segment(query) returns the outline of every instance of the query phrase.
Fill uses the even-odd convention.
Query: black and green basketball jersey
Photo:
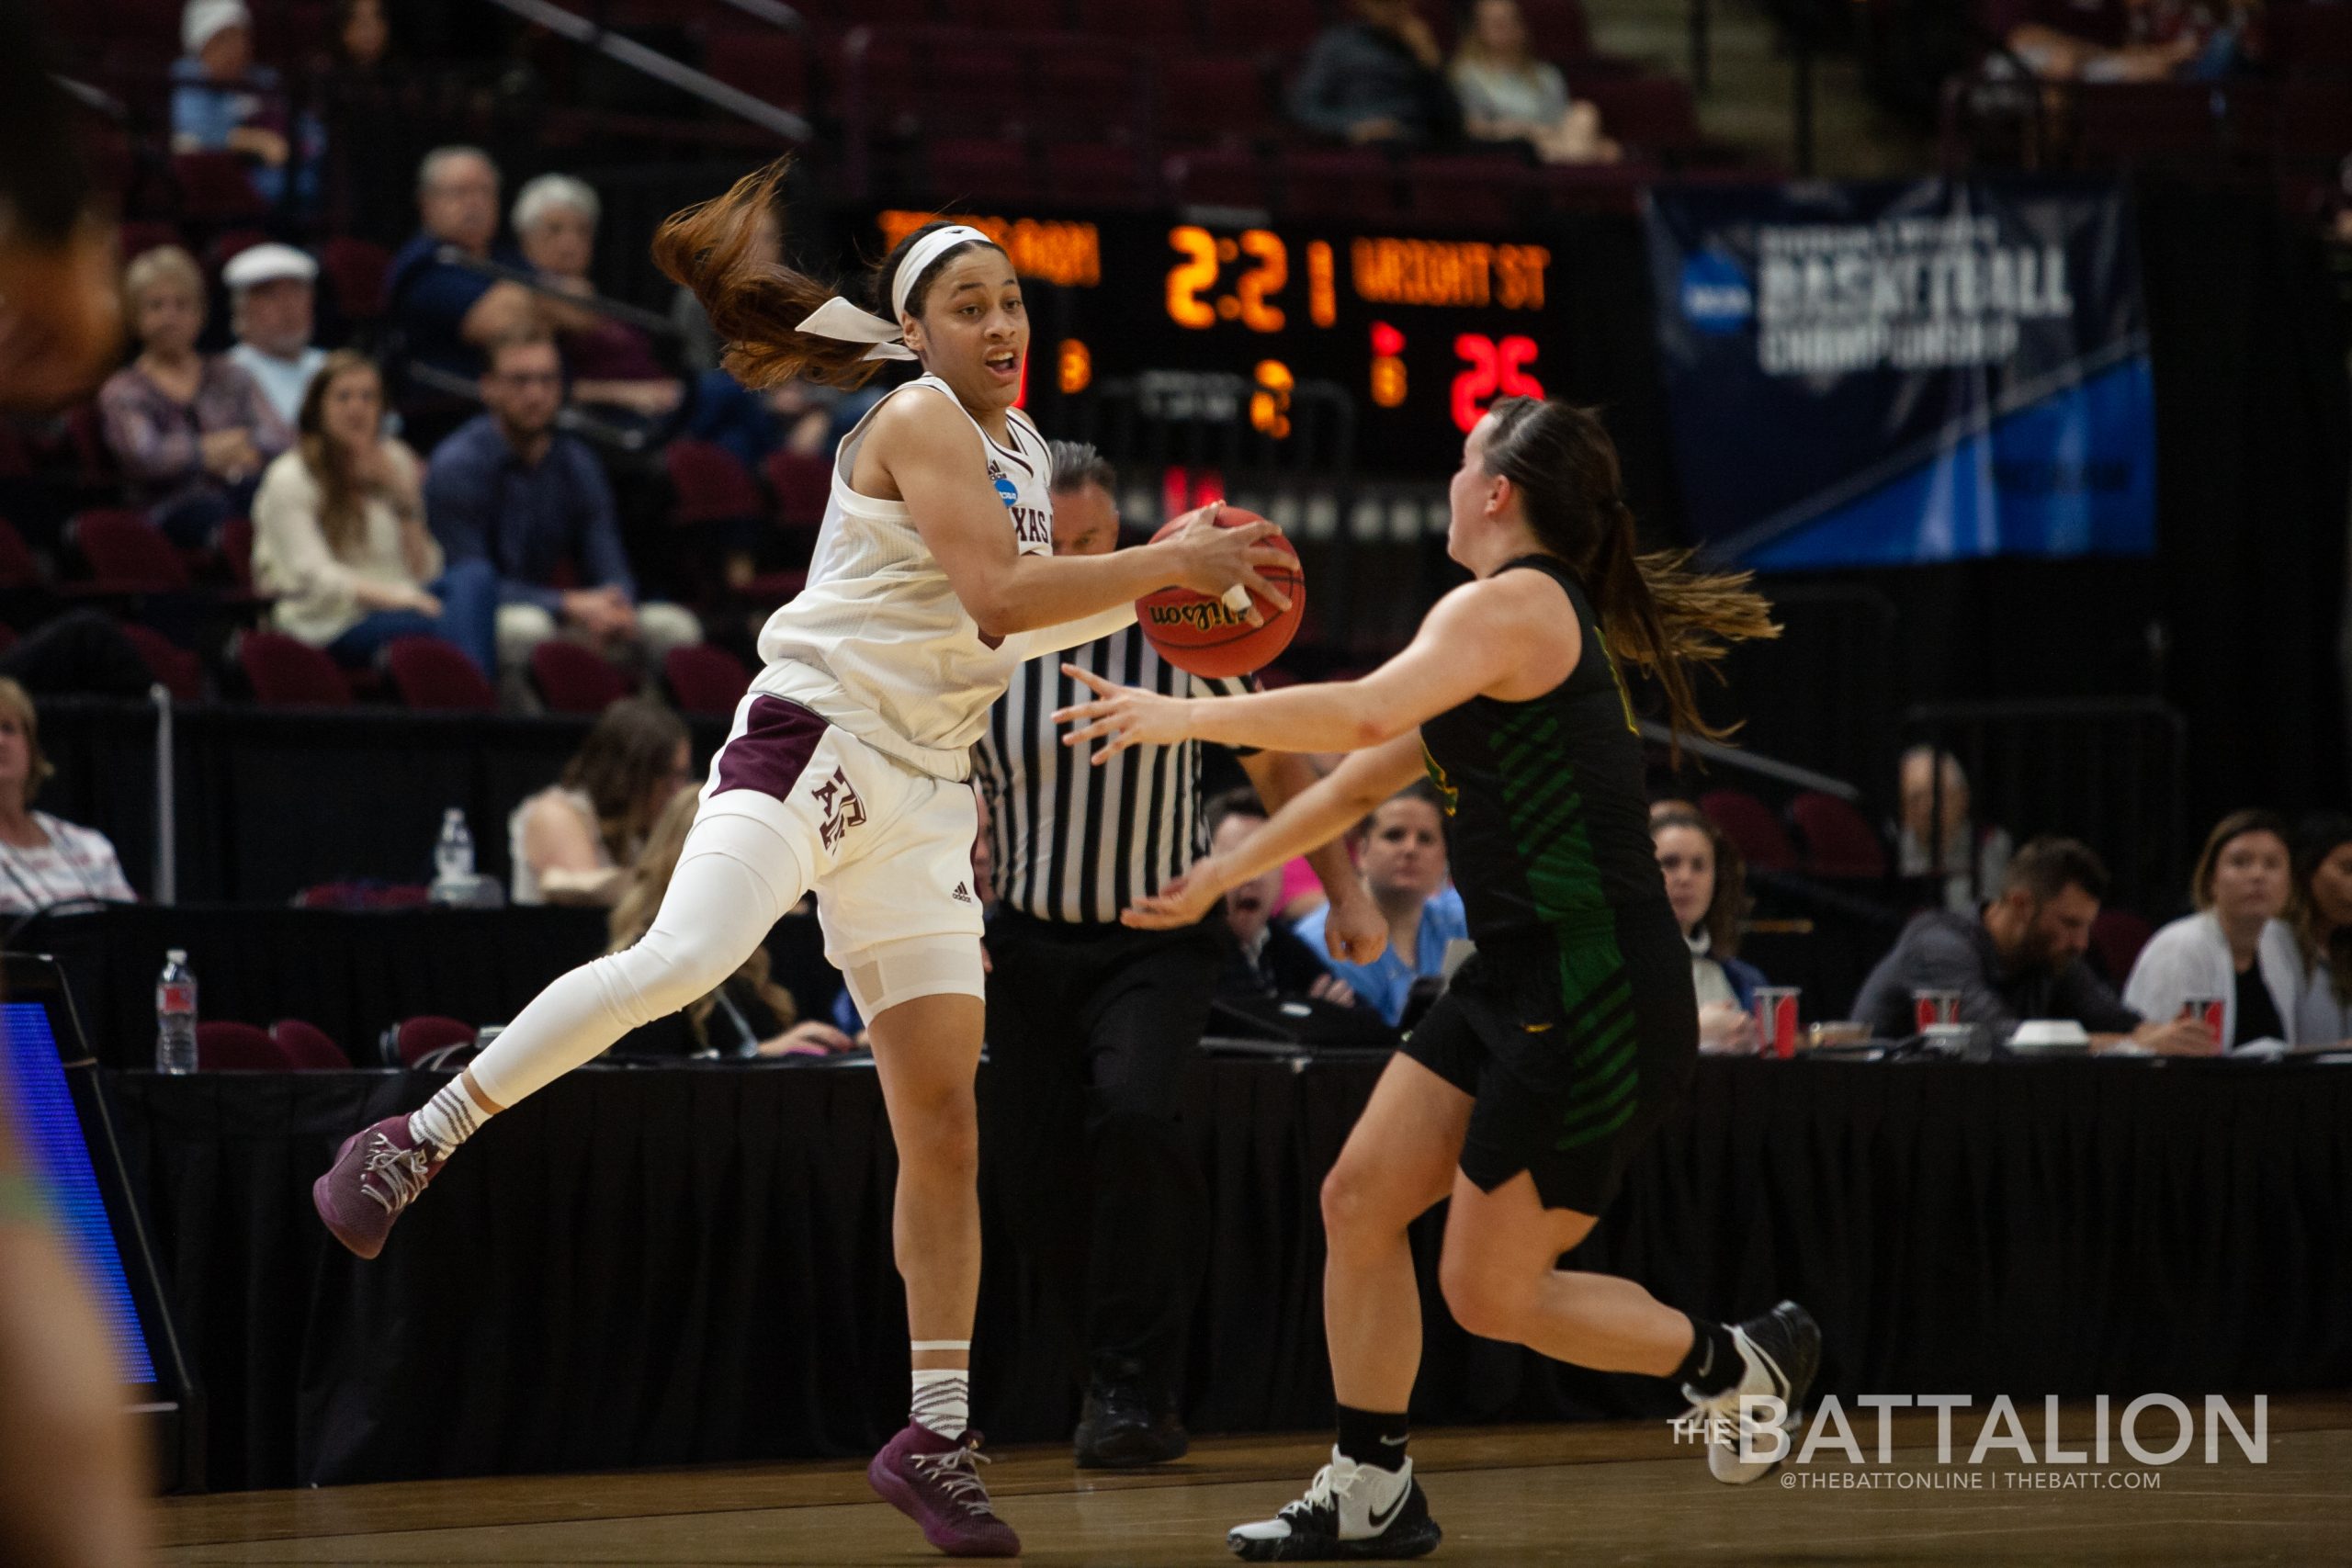
[[[1532,554],[1499,569],[1544,570],[1563,587],[1582,630],[1582,651],[1575,670],[1554,690],[1529,701],[1508,704],[1479,695],[1422,724],[1426,764],[1447,812],[1453,878],[1463,896],[1471,936],[1485,949],[1505,944],[1515,937],[1600,930],[1626,906],[1666,904],[1649,829],[1642,747],[1624,687],[1587,597],[1564,563],[1550,556]]]

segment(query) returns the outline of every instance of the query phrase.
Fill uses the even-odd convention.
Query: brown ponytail
[[[740,179],[725,195],[676,212],[660,227],[652,242],[652,255],[662,273],[695,294],[726,347],[721,365],[746,387],[758,390],[798,377],[851,389],[862,386],[888,362],[866,358],[870,344],[802,334],[797,325],[841,290],[796,271],[763,251],[761,220],[769,217],[781,235],[782,209],[776,197],[791,162],[787,156]],[[903,238],[884,261],[875,279],[877,313],[887,315],[896,268],[911,244],[940,223],[920,227]],[[967,242],[942,253],[910,296],[910,308],[920,316],[923,290],[942,265],[981,242]]]
[[[1510,479],[1521,496],[1528,520],[1544,547],[1565,560],[1586,589],[1612,653],[1644,667],[1657,680],[1666,696],[1669,727],[1678,739],[1685,732],[1722,740],[1737,726],[1712,726],[1699,712],[1690,680],[1692,667],[1713,670],[1732,642],[1779,637],[1766,600],[1750,587],[1752,573],[1708,574],[1690,570],[1690,551],[1639,552],[1633,513],[1623,499],[1621,474],[1613,445],[1595,412],[1555,400],[1511,397],[1495,400],[1482,466],[1488,474]]]

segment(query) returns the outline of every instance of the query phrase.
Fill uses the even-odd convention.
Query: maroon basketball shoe
[[[314,1207],[332,1234],[360,1258],[374,1258],[381,1251],[395,1219],[420,1194],[446,1161],[413,1138],[405,1115],[386,1118],[345,1140],[333,1167],[313,1184]]]
[[[1021,1553],[1020,1540],[1011,1527],[995,1516],[978,1470],[982,1435],[973,1430],[954,1440],[911,1422],[875,1457],[868,1468],[869,1483],[879,1495],[918,1523],[929,1543],[948,1555],[962,1557],[1012,1557]]]

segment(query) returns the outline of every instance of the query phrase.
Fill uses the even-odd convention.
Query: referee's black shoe
[[[1114,1469],[1140,1467],[1170,1462],[1183,1457],[1189,1450],[1189,1437],[1175,1414],[1159,1410],[1135,1381],[1097,1379],[1090,1384],[1075,1436],[1075,1462],[1080,1469]]]

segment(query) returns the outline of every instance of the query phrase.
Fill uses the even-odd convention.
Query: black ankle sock
[[[1710,1396],[1723,1393],[1739,1383],[1747,1369],[1728,1325],[1690,1317],[1694,1334],[1693,1347],[1679,1366],[1668,1377],[1678,1384],[1687,1384],[1700,1395]]]
[[[1340,1453],[1355,1462],[1396,1472],[1403,1467],[1409,1434],[1408,1414],[1363,1411],[1340,1404],[1338,1409],[1337,1446]]]

